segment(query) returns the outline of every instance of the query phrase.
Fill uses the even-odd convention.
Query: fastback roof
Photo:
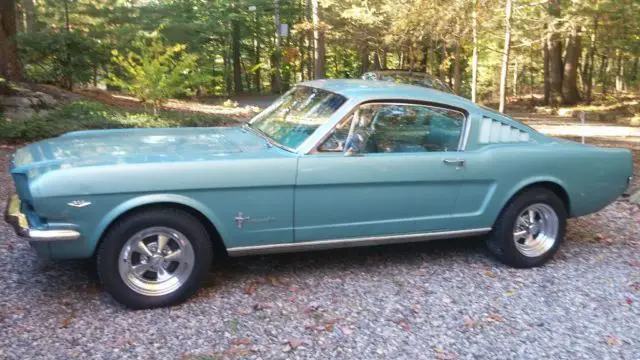
[[[434,89],[412,85],[395,83],[387,81],[364,80],[348,79],[327,79],[325,80],[316,80],[303,82],[299,85],[314,87],[323,89],[343,95],[348,98],[358,101],[365,101],[379,99],[398,99],[426,101],[448,104],[468,109],[478,109],[477,105],[462,97],[442,92]]]

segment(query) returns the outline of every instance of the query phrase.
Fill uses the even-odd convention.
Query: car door
[[[394,103],[367,103],[359,106],[337,125],[336,129],[312,152],[299,158],[295,191],[294,218],[294,237],[296,242],[422,233],[455,229],[454,210],[463,179],[462,168],[458,152],[465,124],[465,114],[461,111],[433,105]]]

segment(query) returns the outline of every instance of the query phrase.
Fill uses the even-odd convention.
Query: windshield
[[[252,128],[258,130],[278,143],[289,148],[296,148],[303,142],[321,125],[329,119],[332,115],[347,100],[344,96],[321,89],[303,86],[299,86],[290,90],[281,97],[269,108],[260,114],[248,125]]]

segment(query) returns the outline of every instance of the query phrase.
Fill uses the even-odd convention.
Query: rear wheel
[[[98,252],[98,273],[105,289],[118,301],[128,307],[139,309],[173,305],[182,302],[197,291],[212,262],[212,247],[206,230],[198,220],[186,212],[176,209],[154,209],[136,213],[117,222],[107,233]]]
[[[561,199],[550,190],[543,188],[531,188],[517,195],[507,206],[503,211],[487,241],[490,251],[502,262],[513,267],[524,268],[534,267],[542,265],[551,259],[563,241],[565,231],[567,214],[565,206]]]

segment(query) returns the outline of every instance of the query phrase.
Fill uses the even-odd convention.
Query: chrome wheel
[[[194,267],[195,257],[191,242],[181,233],[174,229],[163,227],[153,227],[138,232],[127,241],[121,251],[118,262],[119,273],[122,279],[129,288],[140,294],[148,296],[159,296],[168,294],[176,290],[188,279]]]
[[[538,203],[529,206],[523,210],[517,218],[514,225],[513,238],[516,247],[521,254],[528,257],[537,257],[542,255],[552,248],[556,241],[559,231],[559,217],[551,206],[542,203]]]

